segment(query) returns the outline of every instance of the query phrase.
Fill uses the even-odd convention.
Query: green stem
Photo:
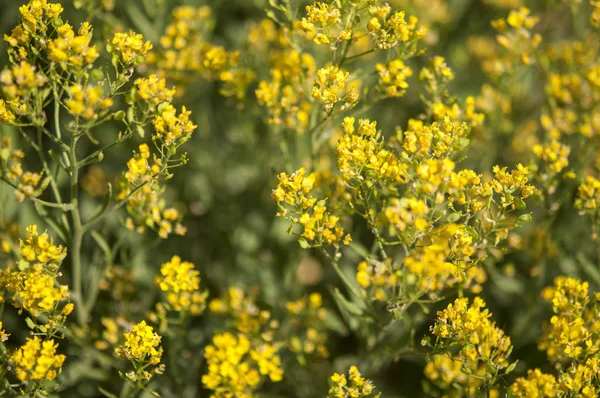
[[[87,321],[87,312],[83,298],[82,283],[82,275],[81,252],[84,230],[82,227],[82,222],[78,204],[78,186],[79,168],[76,157],[76,146],[78,138],[75,134],[71,140],[69,152],[69,156],[71,172],[71,198],[73,230],[71,251],[72,269],[72,275],[73,279],[75,307],[79,324],[82,325]]]

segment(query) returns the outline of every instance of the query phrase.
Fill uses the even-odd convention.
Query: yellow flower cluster
[[[402,59],[397,59],[385,64],[376,64],[376,70],[380,78],[380,89],[387,97],[401,97],[405,94],[409,84],[406,81],[408,77],[412,76],[413,72],[411,68],[405,65]]]
[[[115,351],[118,356],[134,361],[146,361],[154,365],[159,363],[162,355],[162,348],[160,345],[161,338],[154,330],[151,326],[147,325],[145,321],[142,321],[132,327],[130,331],[124,334],[125,339],[124,344],[116,348]]]
[[[138,151],[134,152],[134,156],[127,163],[127,170],[119,181],[121,190],[118,196],[119,200],[127,199],[127,208],[132,218],[128,219],[126,225],[129,229],[143,232],[146,226],[156,230],[161,238],[165,238],[173,232],[179,235],[185,235],[186,229],[180,223],[181,216],[175,208],[167,208],[162,195],[164,188],[160,187],[158,181],[164,167],[164,162],[155,156],[151,164],[149,145],[141,144]]]
[[[5,104],[9,105],[12,112],[16,115],[22,115],[33,108],[33,102],[38,92],[47,82],[47,77],[33,65],[24,60],[19,63],[15,63],[10,69],[6,69],[0,73],[0,83],[2,83],[2,91],[8,100]],[[27,115],[32,118],[36,115]]]
[[[46,273],[43,266],[38,264],[20,272],[11,272],[8,286],[10,291],[14,293],[15,297],[13,304],[16,308],[21,308],[26,310],[36,317],[44,313],[52,314],[56,312],[58,306],[61,301],[68,299],[69,295],[68,286],[58,284],[54,276]],[[68,315],[72,310],[72,304],[67,304],[63,310],[63,315]]]
[[[113,104],[113,99],[104,97],[102,86],[91,86],[83,87],[80,85],[74,85],[69,88],[68,91],[70,95],[69,99],[65,100],[65,104],[71,114],[77,117],[82,117],[85,119],[97,119],[105,113]]]
[[[51,237],[45,232],[40,235],[38,232],[37,225],[32,225],[26,228],[26,231],[28,235],[25,240],[20,240],[21,255],[23,260],[31,264],[39,263],[53,270],[55,270],[65,257],[66,255],[66,248],[60,245],[54,245]]]
[[[253,389],[263,380],[263,376],[268,376],[271,381],[276,382],[282,380],[283,372],[280,363],[280,358],[277,354],[277,348],[270,344],[261,344],[256,346],[243,334],[235,335],[228,333],[223,333],[214,336],[212,344],[206,347],[205,356],[208,362],[208,374],[202,376],[202,382],[205,387],[213,391],[210,397],[219,398],[233,397],[250,398],[254,396]]]
[[[309,114],[312,106],[308,98],[303,79],[312,79],[316,70],[314,58],[309,53],[301,53],[293,49],[283,51],[274,51],[271,55],[271,81],[264,80],[260,82],[258,88],[255,92],[258,103],[267,107],[269,112],[269,123],[303,131],[309,121]]]
[[[486,279],[486,273],[481,267],[477,267],[471,257],[475,252],[473,237],[463,225],[453,224],[449,224],[439,227],[418,242],[417,247],[404,260],[404,266],[410,276],[409,280],[419,291],[428,292],[432,296],[446,288],[458,285],[464,288],[469,288],[476,293],[481,292],[481,285]]]
[[[10,337],[10,334],[6,333],[7,332],[3,329],[3,325],[1,321],[0,322],[0,343],[3,343],[8,340],[8,337]]]
[[[195,270],[192,263],[184,261],[182,263],[180,256],[174,256],[169,262],[162,264],[160,272],[161,275],[156,277],[156,282],[162,291],[166,293],[166,297],[167,301],[174,311],[185,311],[189,312],[193,315],[200,315],[204,310],[206,303],[207,292],[200,292],[200,280],[199,271]]]
[[[356,88],[349,83],[350,73],[336,66],[328,66],[317,71],[317,75],[311,93],[311,97],[323,104],[326,112],[333,112],[335,106],[339,103],[343,103],[341,107],[342,110],[354,107],[357,103],[359,98],[359,94]]]
[[[115,34],[110,42],[111,47],[109,52],[116,54],[125,65],[140,64],[143,62],[145,57],[152,48],[150,41],[144,41],[143,36],[132,31],[128,33],[115,33]]]
[[[560,173],[563,169],[567,167],[569,163],[568,157],[570,152],[570,147],[559,142],[559,141],[554,140],[549,143],[544,145],[538,144],[533,146],[533,151],[536,156],[548,165],[549,172],[556,174]]]
[[[18,379],[24,382],[30,380],[34,381],[53,380],[57,377],[66,358],[65,355],[57,354],[58,344],[51,339],[43,341],[35,335],[33,338],[27,338],[26,343],[14,351],[11,356],[11,360],[15,365],[15,371]]]
[[[313,37],[313,41],[318,44],[331,44],[332,42],[346,41],[351,39],[352,35],[351,31],[335,29],[342,20],[341,15],[341,10],[333,4],[329,4],[322,2],[316,2],[306,7],[307,16],[298,21],[296,25],[297,29],[301,30],[306,33],[309,37]]]
[[[574,203],[575,207],[583,211],[591,211],[596,209],[599,201],[600,201],[600,181],[595,178],[589,175],[578,187],[577,192],[577,196]]]
[[[485,307],[485,303],[480,297],[475,297],[471,306],[467,298],[458,298],[444,310],[438,312],[438,316],[435,324],[431,329],[433,334],[437,336],[436,345],[439,349],[446,349],[453,345],[458,345],[461,349],[455,354],[448,353],[453,361],[459,361],[463,365],[460,371],[464,372],[468,369],[479,377],[480,382],[494,379],[509,367],[508,356],[512,350],[511,339],[490,320],[491,314]],[[425,375],[432,375],[436,373],[430,368]]]
[[[517,164],[517,169],[509,173],[506,172],[506,167],[501,168],[498,166],[494,166],[493,171],[495,174],[495,179],[490,182],[491,186],[494,191],[501,194],[501,203],[502,207],[506,207],[514,205],[515,198],[525,199],[534,194],[536,190],[533,185],[528,184],[529,180],[527,176],[529,173],[529,169],[521,164]]]
[[[405,182],[405,166],[386,145],[381,135],[376,131],[377,122],[364,119],[358,120],[358,130],[355,129],[355,119],[351,117],[346,117],[343,123],[344,135],[337,143],[336,150],[338,157],[338,168],[346,183],[361,182],[367,178],[373,181],[384,180],[395,182]]]
[[[27,197],[37,197],[43,192],[43,188],[40,184],[42,180],[42,173],[36,173],[28,171],[24,171],[21,161],[25,155],[21,150],[12,148],[12,140],[9,138],[5,138],[0,141],[0,159],[2,167],[1,173],[3,177],[15,187],[15,194],[18,201],[21,202]]]
[[[356,278],[358,285],[364,289],[374,287],[373,297],[377,300],[384,301],[388,299],[388,294],[386,293],[386,289],[390,290],[397,286],[401,274],[399,270],[395,271],[392,266],[392,259],[389,258],[382,262],[370,258],[365,261],[360,262],[357,267]]]
[[[136,94],[151,107],[156,107],[165,102],[171,103],[176,92],[175,88],[171,89],[166,87],[166,80],[163,78],[159,78],[156,74],[152,74],[146,78],[142,77],[135,80],[134,83],[137,89]]]
[[[315,181],[315,174],[305,177],[306,170],[302,168],[291,175],[280,173],[278,187],[272,191],[272,197],[277,203],[281,210],[277,215],[286,218],[303,227],[300,241],[301,245],[317,247],[328,245],[338,246],[342,244],[348,244],[351,240],[349,235],[344,235],[343,229],[339,224],[340,218],[329,213],[324,201],[319,201],[310,194]]]
[[[518,378],[510,387],[510,393],[514,396],[520,398],[532,397],[547,398],[557,397],[559,392],[556,378],[552,375],[542,373],[540,369],[530,369],[527,373],[527,377]]]
[[[419,159],[434,157],[438,158],[448,156],[464,146],[464,140],[468,132],[468,127],[466,123],[461,123],[451,120],[447,115],[442,122],[435,122],[430,125],[425,125],[421,120],[410,119],[408,123],[408,127],[407,131],[403,132],[403,148],[412,158]]]
[[[590,299],[588,293],[588,282],[582,282],[574,278],[560,276],[555,279],[554,286],[542,290],[542,297],[553,305],[554,314],[549,323],[545,327],[545,332],[539,341],[538,348],[546,351],[550,360],[557,361],[586,358],[600,352],[600,325],[597,321],[595,315],[598,309],[596,304],[590,304]],[[597,295],[596,300],[600,295]]]
[[[169,103],[158,109],[158,113],[154,119],[153,124],[156,132],[153,136],[153,139],[158,141],[167,148],[172,147],[177,147],[190,139],[192,134],[197,127],[188,119],[192,112],[183,107],[180,115],[177,115],[177,110]]]
[[[421,26],[417,26],[418,22],[417,18],[413,16],[409,16],[407,21],[405,11],[393,11],[387,3],[383,5],[376,5],[369,7],[370,18],[367,24],[367,29],[373,40],[376,47],[380,49],[389,49],[403,44],[408,45],[417,40],[422,38],[427,32],[426,28]]]
[[[7,103],[3,100],[0,99],[0,123],[9,123],[15,120],[15,116],[7,107]]]
[[[232,319],[234,328],[241,333],[245,335],[255,335],[260,334],[266,340],[271,340],[270,333],[268,332],[261,333],[263,328],[269,321],[271,316],[270,312],[259,308],[256,303],[255,298],[252,294],[246,295],[242,289],[230,286],[224,299],[214,299],[210,301],[209,306],[210,311],[219,314],[226,314]]]
[[[371,396],[375,389],[375,387],[371,381],[363,377],[356,366],[350,366],[347,378],[345,374],[334,373],[331,377],[332,384],[327,397],[330,398],[344,398],[348,397],[359,398],[365,398]],[[377,398],[382,394],[377,394],[372,397]]]
[[[324,322],[327,315],[327,311],[323,306],[323,300],[321,294],[317,293],[312,293],[307,297],[305,296],[298,300],[286,303],[286,307],[292,316],[288,324],[294,327],[294,331],[290,333],[289,342],[289,347],[291,351],[302,355],[309,355],[316,354],[323,358],[327,358],[330,355],[326,346],[327,340],[327,335]]]
[[[174,9],[172,13],[172,19],[160,40],[160,51],[150,55],[148,59],[149,63],[156,66],[158,75],[167,77],[176,83],[180,93],[184,90],[184,86],[194,78],[194,73],[199,73],[206,78],[219,80],[224,83],[220,94],[229,97],[234,97],[240,100],[245,98],[247,88],[256,76],[253,71],[240,65],[241,57],[238,51],[227,52],[223,47],[213,45],[207,42],[209,34],[214,24],[212,9],[206,5],[196,8],[189,6],[181,6]]]
[[[483,383],[481,376],[485,371],[484,367],[471,363],[466,364],[457,359],[452,358],[447,355],[441,354],[436,354],[429,359],[424,370],[425,377],[446,393],[451,392],[456,392],[452,395],[448,393],[448,396],[461,396],[461,393],[470,396],[474,396],[480,388]],[[453,391],[459,387],[463,390],[461,391]]]
[[[415,228],[417,231],[422,232],[429,226],[429,222],[425,220],[424,216],[426,216],[428,211],[428,207],[425,201],[412,197],[404,197],[402,198],[392,198],[388,205],[384,211],[385,217],[392,226],[402,232],[406,231],[407,228]]]
[[[84,22],[79,29],[76,35],[71,25],[66,23],[56,29],[57,37],[51,40],[48,44],[48,59],[60,65],[63,70],[72,72],[78,70],[83,70],[87,67],[91,66],[99,56],[97,48],[90,44],[92,37],[92,27],[88,22]]]
[[[19,8],[20,18],[20,23],[12,30],[11,35],[4,35],[4,40],[10,47],[18,49],[18,54],[22,56],[27,53],[26,48],[32,38],[38,38],[44,34],[48,29],[49,19],[57,18],[63,13],[63,8],[60,3],[50,3],[46,0],[31,0],[27,3]]]
[[[531,31],[539,21],[539,17],[530,16],[530,10],[524,6],[519,9],[511,11],[506,19],[499,19],[492,22],[492,25],[499,34],[496,38],[499,44],[504,48],[512,53],[517,54],[522,62],[527,65],[535,62],[532,56],[541,43],[542,38],[540,34],[532,34]]]

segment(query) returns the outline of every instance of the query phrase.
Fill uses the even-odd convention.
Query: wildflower
[[[510,393],[516,397],[538,397],[543,398],[547,397],[549,398],[558,396],[559,390],[557,381],[555,377],[549,374],[542,373],[540,369],[530,369],[527,373],[527,377],[523,377],[519,378],[510,386]]]
[[[165,146],[179,145],[186,142],[197,127],[188,119],[192,112],[187,110],[184,105],[180,114],[178,116],[176,110],[170,103],[161,108],[154,119],[153,123],[156,133],[153,137],[153,139],[161,141]]]
[[[209,306],[210,311],[219,314],[226,314],[232,319],[234,328],[244,335],[260,335],[264,338],[268,333],[263,332],[263,328],[269,321],[271,317],[270,311],[262,310],[257,306],[255,297],[251,294],[246,295],[242,289],[234,287],[230,287],[223,299],[214,299],[210,301]]]
[[[122,61],[126,64],[137,63],[141,63],[146,55],[152,48],[152,44],[148,41],[144,42],[142,34],[137,34],[132,31],[128,33],[115,33],[115,34],[111,41],[111,45],[114,47],[114,51],[119,55]]]
[[[80,85],[74,85],[69,88],[70,98],[64,102],[70,113],[75,116],[80,116],[86,119],[96,119],[101,115],[97,112],[109,109],[113,104],[113,100],[110,98],[103,98],[103,91],[101,86],[88,86],[84,88]]]
[[[281,380],[283,372],[280,366],[280,359],[272,345],[265,344],[253,349],[253,344],[243,333],[236,336],[230,333],[223,333],[214,336],[212,344],[207,346],[205,350],[205,357],[208,363],[208,373],[202,376],[202,382],[205,387],[214,391],[213,396],[218,397],[234,396],[239,397],[253,397],[253,390],[262,380],[261,375],[269,376],[270,380],[276,382]]]
[[[57,377],[66,358],[63,354],[56,354],[58,346],[53,339],[42,341],[39,337],[35,336],[32,338],[27,338],[25,344],[13,352],[11,359],[15,365],[15,371],[18,379],[24,382],[30,380],[34,381],[53,380]]]
[[[115,349],[118,356],[132,360],[148,361],[151,364],[155,365],[159,363],[162,355],[162,349],[160,345],[161,337],[155,332],[151,326],[147,325],[145,321],[142,321],[132,327],[130,331],[124,334],[125,340],[124,344]]]
[[[353,107],[358,102],[358,93],[353,89],[346,90],[350,75],[350,73],[336,66],[330,66],[317,70],[317,77],[312,88],[311,95],[314,99],[325,105],[325,110],[329,113],[338,102],[345,102],[343,108]]]
[[[15,120],[15,115],[5,106],[7,105],[5,101],[4,100],[0,100],[0,123],[9,123],[14,120]]]
[[[194,315],[200,314],[204,309],[206,301],[206,292],[200,292],[200,282],[199,271],[194,270],[194,265],[189,262],[182,262],[180,256],[175,256],[168,262],[163,264],[160,271],[161,275],[156,277],[156,282],[162,291],[166,292],[166,298],[171,307],[176,311],[188,311]]]
[[[0,322],[0,343],[3,343],[9,339],[7,338],[11,335],[7,333],[6,332],[3,328],[3,325],[1,321]]]
[[[34,264],[38,263],[47,265],[48,263],[52,264],[55,269],[66,256],[66,249],[61,245],[54,245],[52,238],[50,238],[46,232],[39,234],[37,225],[31,225],[25,229],[28,235],[26,239],[20,241],[21,255],[24,260],[29,263]]]
[[[599,199],[600,193],[600,181],[595,178],[589,175],[579,186],[577,190],[577,197],[574,204],[576,208],[585,211],[592,210],[596,210]]]
[[[401,59],[396,59],[387,64],[377,64],[376,69],[380,77],[380,81],[381,89],[387,97],[400,97],[404,95],[408,86],[406,79],[411,76],[412,76],[413,72],[411,68],[406,66]]]
[[[517,54],[522,62],[527,65],[534,62],[532,56],[541,43],[542,38],[540,34],[531,34],[531,29],[539,22],[539,18],[530,15],[530,10],[524,6],[519,9],[511,11],[506,19],[493,20],[492,25],[500,34],[496,36],[497,42],[504,48],[513,53]]]
[[[48,59],[59,64],[63,70],[75,70],[90,67],[99,56],[99,53],[96,47],[90,44],[92,37],[92,27],[88,22],[84,22],[76,33],[68,23],[64,24],[57,28],[58,37],[49,41],[48,46]]]
[[[560,173],[569,163],[568,158],[570,151],[569,147],[555,140],[547,144],[543,145],[538,144],[533,146],[533,151],[536,156],[548,164],[549,170],[553,173]]]
[[[332,386],[331,387],[328,394],[328,398],[336,398],[355,397],[359,398],[368,397],[374,392],[375,387],[371,381],[362,377],[356,366],[350,366],[347,378],[345,374],[334,373],[331,377]],[[373,397],[378,397],[382,394],[377,394]]]
[[[59,303],[69,297],[68,287],[63,285],[58,285],[55,279],[55,277],[44,272],[44,268],[38,264],[24,271],[11,273],[11,281],[9,286],[9,290],[13,291],[18,299],[14,303],[15,307],[25,309],[35,317],[39,316],[43,313],[51,313],[55,311]]]

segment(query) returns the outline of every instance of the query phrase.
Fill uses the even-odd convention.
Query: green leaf
[[[305,238],[302,237],[298,239],[299,245],[300,243],[301,248],[306,249],[310,247],[309,243],[307,242]]]
[[[139,134],[141,138],[144,138],[145,134],[145,131],[143,127],[139,125],[137,125],[136,128],[137,133]]]
[[[26,323],[29,328],[33,330],[34,329],[36,328],[36,325],[30,317],[27,317],[25,320]]]
[[[363,311],[357,304],[350,301],[340,292],[338,288],[335,288],[335,297],[336,301],[340,307],[340,308],[344,309],[349,313],[353,315],[361,316],[363,313]]]
[[[448,222],[453,223],[457,222],[460,218],[462,216],[458,213],[450,213],[452,214],[448,215],[447,220]]]
[[[518,363],[518,360],[509,365],[506,370],[505,374],[511,373],[514,370]]]
[[[118,396],[107,391],[101,387],[98,387],[99,392],[103,395],[108,398],[118,398]]]

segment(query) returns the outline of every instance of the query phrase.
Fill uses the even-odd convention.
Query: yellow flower
[[[60,371],[63,364],[66,358],[63,354],[56,354],[58,346],[52,339],[42,341],[39,337],[35,337],[26,339],[26,343],[12,353],[11,359],[15,364],[15,371],[18,379],[24,382],[30,380],[34,381],[49,380],[54,380]]]
[[[180,256],[175,256],[168,262],[163,264],[160,271],[161,275],[156,277],[156,282],[162,291],[166,292],[166,298],[168,302],[175,311],[188,311],[195,315],[201,314],[205,307],[206,299],[206,292],[200,292],[200,280],[199,271],[195,270],[193,264],[189,262],[182,262]]]
[[[142,321],[132,327],[130,331],[124,334],[125,340],[124,344],[115,349],[118,356],[126,358],[130,360],[142,360],[147,361],[152,364],[159,364],[162,354],[162,349],[160,345],[161,338],[154,330],[151,326],[147,325],[145,321]]]
[[[362,398],[368,397],[374,392],[375,387],[371,381],[362,377],[356,366],[350,366],[347,378],[345,374],[334,373],[330,379],[332,384],[327,397],[330,398],[347,398],[345,397]]]
[[[148,41],[144,42],[143,36],[132,31],[128,33],[116,33],[112,39],[111,43],[117,53],[125,64],[137,63],[141,63],[146,55],[152,48],[152,44]]]

